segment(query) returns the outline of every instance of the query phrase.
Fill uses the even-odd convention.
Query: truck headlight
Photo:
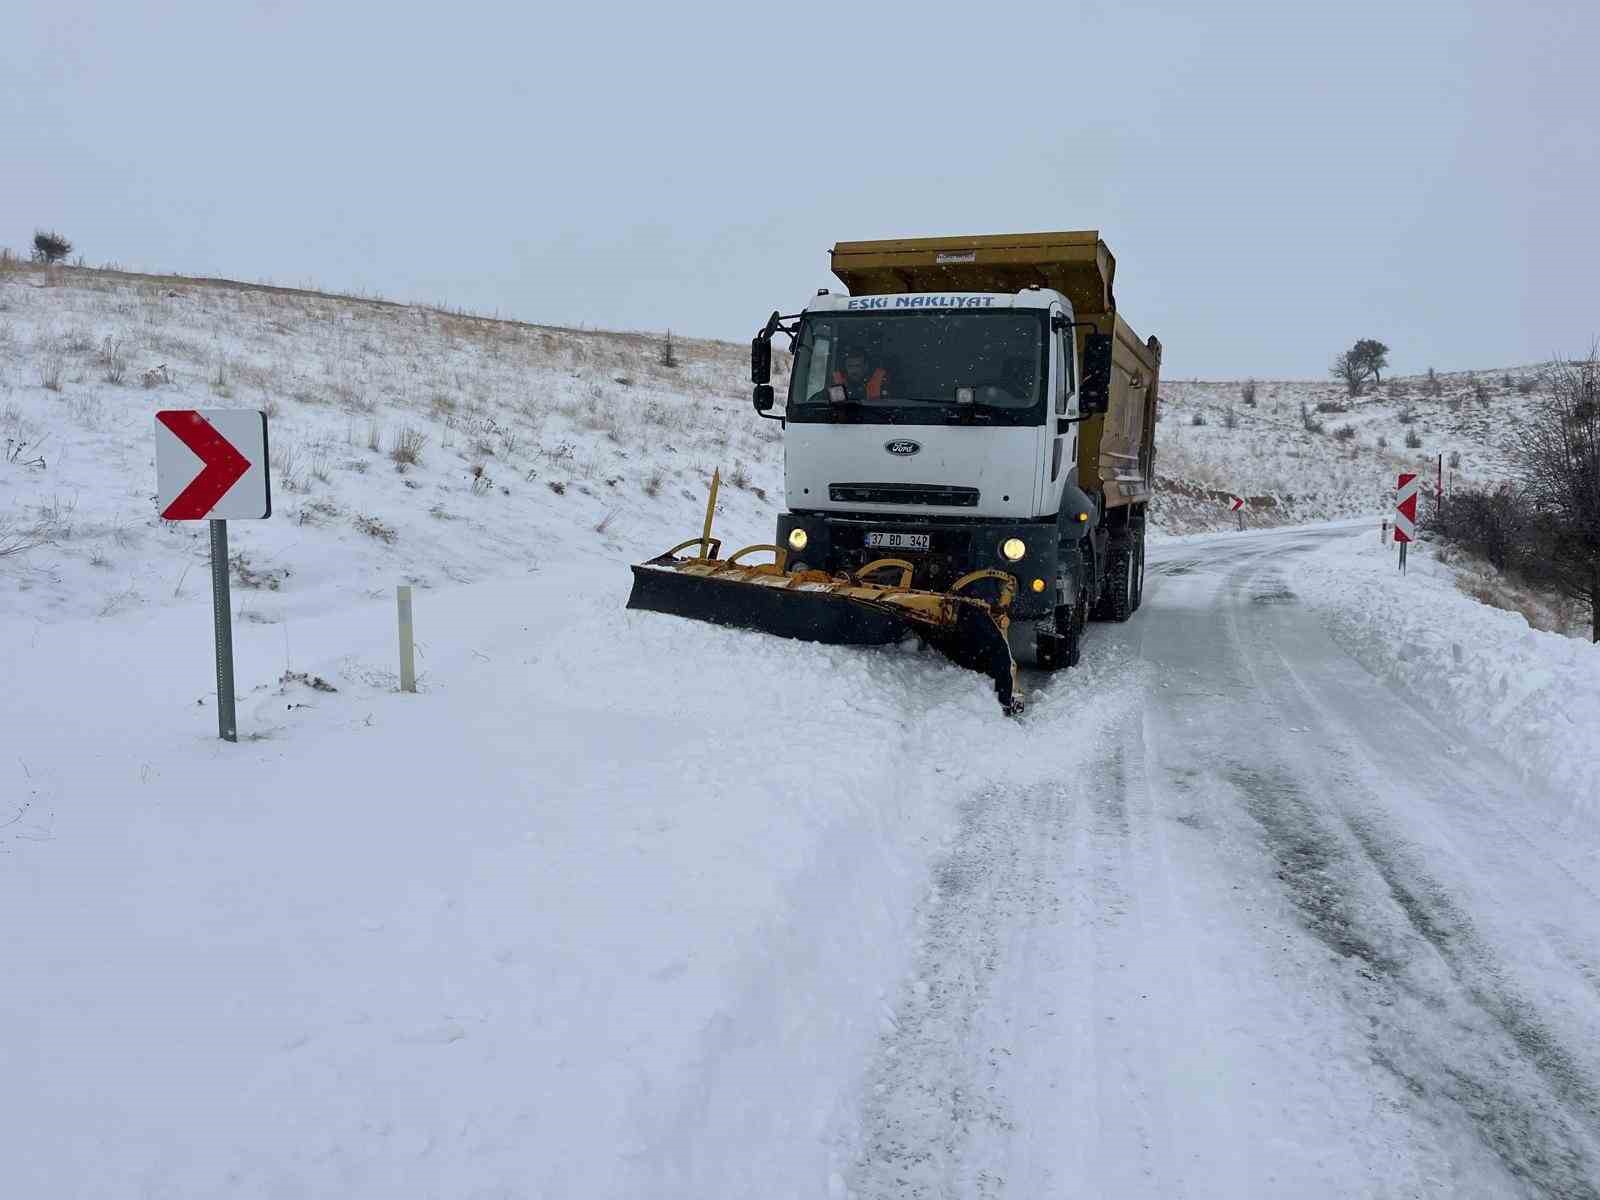
[[[801,528],[793,528],[787,538],[790,548],[796,551],[801,551],[805,549],[809,540],[806,531]]]
[[[1020,561],[1026,554],[1026,546],[1023,540],[1014,536],[1005,540],[1001,546],[1001,554],[1007,561],[1014,562]]]

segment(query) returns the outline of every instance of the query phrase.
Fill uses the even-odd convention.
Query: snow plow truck
[[[1021,712],[1017,660],[1046,671],[1074,666],[1090,619],[1124,621],[1139,607],[1143,590],[1147,509],[1152,495],[1160,342],[1140,340],[1117,310],[1114,293],[1115,258],[1097,231],[837,243],[830,265],[846,292],[819,291],[799,314],[773,314],[752,342],[753,404],[760,416],[784,422],[786,512],[778,518],[775,541],[723,556],[711,529],[714,493],[702,534],[637,567],[629,605],[809,641],[866,645],[894,643],[913,633],[960,665],[987,674],[1005,711]],[[782,333],[792,357],[785,407],[775,414],[771,343]]]

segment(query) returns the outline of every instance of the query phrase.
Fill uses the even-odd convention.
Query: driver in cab
[[[844,387],[846,399],[851,401],[878,400],[887,394],[889,378],[886,370],[882,367],[872,367],[867,352],[861,347],[853,347],[845,351],[842,370],[836,370],[833,379],[835,385]]]

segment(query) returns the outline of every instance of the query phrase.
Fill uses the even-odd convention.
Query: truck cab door
[[[1046,494],[1053,505],[1058,505],[1066,479],[1077,459],[1077,420],[1079,415],[1075,345],[1071,327],[1057,330],[1053,319],[1050,335],[1050,408],[1051,450]],[[1058,310],[1052,310],[1052,318]]]

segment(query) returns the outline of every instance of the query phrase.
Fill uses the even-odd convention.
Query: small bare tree
[[[1345,384],[1348,396],[1355,397],[1361,395],[1364,382],[1369,370],[1361,359],[1351,350],[1343,353],[1336,357],[1330,369],[1330,373]]]
[[[53,264],[66,258],[72,251],[72,243],[55,231],[38,230],[33,237],[33,261],[48,264]]]
[[[1240,398],[1247,407],[1256,407],[1257,401],[1257,383],[1252,377],[1240,385]]]
[[[676,368],[679,364],[679,360],[676,355],[672,335],[670,329],[666,333],[664,341],[661,346],[658,361],[661,366],[669,368]]]
[[[1583,360],[1556,360],[1545,374],[1543,394],[1517,426],[1520,452],[1533,505],[1552,523],[1549,563],[1558,588],[1590,607],[1592,639],[1600,644],[1600,360],[1596,345]]]

